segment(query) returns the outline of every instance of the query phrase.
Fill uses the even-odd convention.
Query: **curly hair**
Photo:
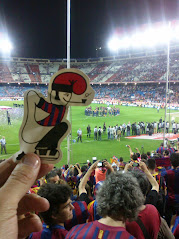
[[[144,173],[138,170],[132,170],[134,171],[130,171],[132,175],[136,178],[142,192],[144,196],[146,196],[150,189],[150,183],[148,179]]]
[[[127,220],[135,220],[138,214],[139,208],[144,202],[144,197],[141,191],[138,183],[136,179],[128,172],[125,173],[121,172],[117,172],[112,174],[105,180],[103,184],[98,191],[97,196],[97,204],[98,202],[97,210],[99,215],[103,217],[110,216],[113,220],[117,220],[125,222]]]
[[[38,192],[38,195],[45,198],[49,201],[50,205],[50,207],[47,211],[39,213],[42,218],[47,225],[51,225],[55,224],[54,220],[52,217],[52,216],[56,216],[59,212],[59,208],[60,204],[66,203],[69,198],[71,197],[72,192],[69,186],[68,185],[60,184],[54,184],[48,183],[43,185],[42,185]]]

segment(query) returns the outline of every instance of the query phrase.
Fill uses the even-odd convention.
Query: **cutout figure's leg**
[[[58,151],[57,149],[58,141],[63,137],[66,132],[68,128],[68,125],[64,122],[58,125],[54,126],[54,128],[47,133],[39,142],[35,148],[37,153],[37,149],[38,150],[40,155],[47,155],[47,154],[50,149],[49,155],[54,156],[55,156]]]

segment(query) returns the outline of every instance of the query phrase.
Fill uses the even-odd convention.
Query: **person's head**
[[[74,208],[72,204],[71,203],[71,199],[70,199],[72,191],[68,185],[60,184],[54,184],[49,183],[45,184],[39,189],[38,193],[41,197],[45,198],[49,201],[50,205],[50,207],[47,211],[43,212],[40,213],[40,215],[46,224],[50,226],[53,225],[63,223],[68,220],[72,219],[73,215],[72,211]]]
[[[147,154],[143,153],[142,155],[141,153],[141,159],[143,159],[147,160]]]
[[[164,153],[165,156],[169,156],[169,150],[165,150]]]
[[[67,170],[69,168],[67,164],[65,166],[65,170]]]
[[[60,179],[62,175],[62,170],[60,168],[56,168],[55,170],[57,174],[59,177]]]
[[[154,158],[149,158],[151,159],[148,159],[146,163],[149,170],[155,170],[156,166],[156,162]]]
[[[105,218],[105,217],[109,217],[117,221],[121,221],[125,222],[127,220],[132,220],[136,218],[138,213],[139,208],[144,202],[144,198],[141,191],[138,183],[136,179],[130,173],[126,173],[116,172],[117,173],[110,174],[106,180],[105,180],[97,193],[97,204],[98,202],[97,210],[99,215]]]
[[[150,157],[151,153],[149,152],[147,152],[147,157]]]
[[[48,183],[58,183],[59,179],[59,177],[56,170],[53,170],[47,174],[46,179]]]
[[[134,161],[138,159],[138,157],[136,153],[135,152],[132,156],[132,158]]]
[[[143,194],[143,196],[146,196],[150,188],[150,184],[146,176],[143,172],[141,172],[138,170],[134,170],[130,172],[132,173],[132,175],[136,178],[139,184],[141,190]]]
[[[117,164],[114,162],[113,161],[112,165],[111,165],[114,171],[117,171]]]
[[[173,167],[176,168],[179,166],[179,153],[172,153],[170,157],[170,160]]]
[[[164,146],[162,142],[161,145],[162,148]]]
[[[120,157],[119,160],[121,162],[123,162],[123,157]]]

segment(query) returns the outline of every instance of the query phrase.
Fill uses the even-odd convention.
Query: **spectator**
[[[172,215],[179,214],[179,173],[179,153],[173,153],[170,157],[171,162],[172,166],[172,169],[168,170],[162,171],[161,175],[165,178],[167,189],[166,204],[166,208],[165,217],[168,224],[170,226]]]
[[[69,186],[65,185],[49,184],[44,184],[40,189],[37,194],[41,196],[41,197],[46,198],[50,204],[50,208],[46,211],[45,212],[41,212],[40,215],[44,221],[43,228],[40,232],[32,233],[29,238],[30,239],[38,239],[45,238],[52,238],[56,239],[61,238],[61,239],[65,238],[65,237],[68,232],[64,227],[64,223],[69,220],[72,219],[73,215],[72,211],[74,207],[71,203],[71,199],[70,199],[72,192]]]
[[[100,188],[97,195],[97,203],[98,201],[97,209],[102,218],[97,221],[92,222],[76,226],[69,231],[66,238],[69,239],[76,238],[81,239],[85,237],[86,238],[102,238],[104,234],[106,238],[134,238],[125,230],[125,224],[127,220],[132,220],[136,218],[140,207],[144,203],[144,198],[139,188],[137,181],[128,173],[120,173],[119,172],[110,175]]]

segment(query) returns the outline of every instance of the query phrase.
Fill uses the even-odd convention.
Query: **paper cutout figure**
[[[30,90],[25,92],[24,97],[24,116],[22,124],[19,133],[20,151],[14,155],[14,160],[20,160],[24,154],[29,152],[33,152],[39,155],[43,163],[57,163],[62,157],[62,153],[60,149],[60,145],[62,141],[70,131],[71,126],[69,122],[66,118],[69,106],[85,106],[89,105],[92,101],[94,97],[94,91],[90,85],[88,76],[79,70],[70,68],[72,69],[64,69],[59,71],[53,75],[50,81],[48,89],[48,95],[46,99],[40,92],[34,90]]]

